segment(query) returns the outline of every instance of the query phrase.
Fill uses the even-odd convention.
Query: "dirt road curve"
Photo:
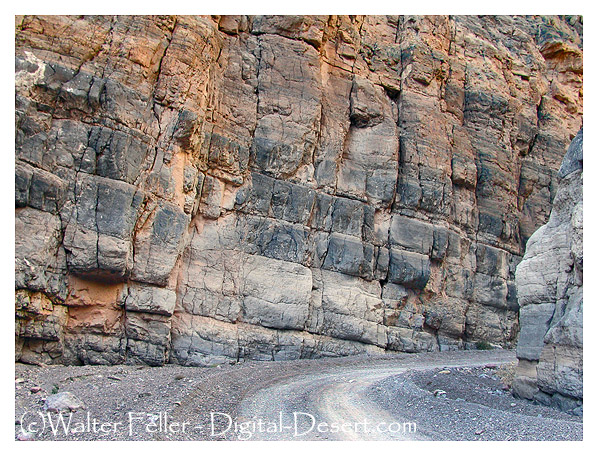
[[[54,434],[47,428],[36,433],[35,440],[224,440],[569,440],[582,439],[582,419],[565,414],[550,408],[513,398],[499,379],[498,367],[515,361],[515,353],[508,351],[458,351],[453,352],[272,362],[254,362],[206,368],[170,366],[151,368],[125,366],[109,367],[34,367],[17,364],[15,375],[23,380],[17,385],[15,434],[18,435],[21,425],[43,409],[43,399],[53,390],[72,392],[86,404],[86,410],[74,412],[73,421],[85,421],[88,414],[100,422],[123,423],[104,434],[94,431]],[[148,428],[144,418],[151,422],[169,426]],[[37,394],[30,393],[34,385],[42,388]],[[132,411],[136,414],[133,425],[129,416]],[[184,429],[170,424],[187,424]]]
[[[400,423],[401,418],[396,418],[367,397],[367,391],[376,382],[391,376],[405,372],[407,367],[398,366],[391,368],[377,366],[358,369],[335,370],[331,372],[306,375],[293,380],[275,384],[243,400],[239,409],[240,416],[246,419],[262,418],[270,422],[277,422],[281,413],[288,418],[293,418],[291,427],[276,434],[258,431],[253,438],[261,440],[284,439],[305,439],[305,436],[314,431],[310,439],[368,440],[372,439],[391,440],[414,439],[420,435],[405,435],[402,427],[390,430],[384,426],[376,428],[378,424]],[[335,431],[331,430],[334,424],[338,424]],[[317,424],[321,424],[321,428],[315,428]]]
[[[394,416],[381,405],[369,397],[369,390],[380,381],[410,370],[424,370],[506,363],[514,361],[514,355],[508,351],[469,354],[461,353],[451,354],[451,361],[444,357],[429,357],[425,362],[414,358],[377,360],[370,363],[364,363],[360,368],[339,367],[321,372],[306,374],[290,379],[282,379],[244,399],[238,410],[243,419],[262,418],[270,422],[277,422],[281,413],[285,417],[298,419],[291,421],[293,427],[277,433],[257,433],[251,438],[260,440],[283,439],[329,439],[352,440],[398,440],[431,439],[425,432],[419,432],[417,424],[411,428],[405,418]],[[334,423],[339,426],[333,431]],[[321,424],[320,431],[316,424]]]

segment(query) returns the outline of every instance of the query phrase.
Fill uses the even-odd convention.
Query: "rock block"
[[[424,289],[430,277],[430,262],[429,257],[421,254],[398,250],[392,248],[390,251],[389,276],[389,280],[397,284],[403,285],[409,288],[420,290]]]

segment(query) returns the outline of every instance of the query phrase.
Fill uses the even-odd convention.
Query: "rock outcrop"
[[[147,363],[207,364],[248,359],[269,360],[388,351],[430,351],[476,347],[478,343],[513,346],[519,330],[514,274],[528,239],[548,219],[563,151],[582,124],[582,19],[578,17],[254,16],[60,16],[16,17],[16,359],[26,362],[82,364]]]
[[[523,259],[516,271],[516,283],[520,307],[520,321],[521,331],[517,348],[518,364],[513,389],[517,395],[546,404],[552,404],[576,414],[582,414],[583,384],[583,134],[582,128],[570,146],[559,170],[560,182],[548,223],[537,230],[529,239]]]

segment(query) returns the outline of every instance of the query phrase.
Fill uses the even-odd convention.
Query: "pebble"
[[[75,411],[86,408],[85,407],[82,401],[78,399],[75,395],[69,392],[61,392],[48,397],[45,402],[44,409],[50,412]]]
[[[33,441],[35,436],[34,434],[28,432],[24,432],[24,431],[18,434],[16,439],[19,441]]]
[[[481,429],[477,430],[475,432],[476,435],[480,435],[485,431]]]
[[[31,387],[30,391],[33,393],[37,393],[41,391],[41,387],[37,386],[33,386],[35,387]]]
[[[450,371],[448,370],[441,370],[443,371],[439,371],[438,374],[450,374]]]

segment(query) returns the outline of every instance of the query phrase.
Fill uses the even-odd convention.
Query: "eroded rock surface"
[[[564,410],[582,414],[583,384],[583,133],[582,128],[570,146],[559,170],[560,183],[548,223],[537,230],[529,240],[524,257],[516,272],[516,281],[520,310],[520,321],[521,331],[517,348],[519,362],[513,387],[516,395],[545,404],[554,404]]]
[[[519,329],[514,273],[528,239],[548,219],[563,151],[582,124],[582,19],[577,17],[217,16],[17,16],[16,21],[16,266],[17,360],[39,363],[176,363],[192,365],[251,359],[267,360],[390,351],[431,351],[473,347],[481,343],[513,346]]]

